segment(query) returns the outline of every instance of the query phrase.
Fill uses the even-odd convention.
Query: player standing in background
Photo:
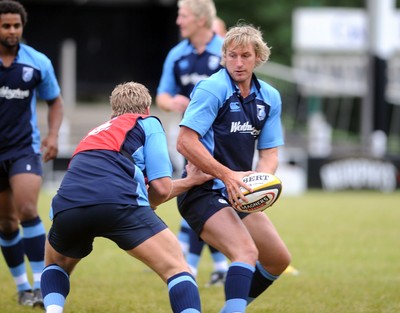
[[[45,228],[38,214],[37,204],[42,181],[42,174],[41,153],[45,162],[56,158],[58,151],[58,135],[63,116],[63,103],[60,93],[60,89],[50,60],[43,54],[20,42],[27,19],[27,14],[24,7],[19,2],[6,0],[0,2],[0,244],[3,255],[17,286],[19,304],[29,306],[42,306],[43,302],[40,290],[40,277],[44,264]],[[41,143],[36,117],[36,99],[37,95],[48,103],[48,133]],[[33,277],[33,285],[29,281],[24,260],[25,254],[29,260]],[[19,223],[22,228],[22,235],[20,232]]]
[[[289,251],[265,212],[247,213],[240,213],[233,208],[241,205],[239,199],[246,200],[240,188],[246,186],[241,179],[252,170],[255,147],[259,150],[259,157],[255,170],[259,172],[275,173],[278,166],[278,147],[284,144],[281,120],[281,98],[279,92],[267,83],[257,79],[254,73],[255,67],[267,61],[271,50],[263,40],[261,31],[250,25],[242,24],[232,28],[227,32],[222,49],[222,64],[225,68],[197,84],[192,93],[191,101],[183,117],[177,144],[178,151],[190,162],[206,173],[210,174],[216,178],[192,189],[178,197],[178,205],[181,215],[204,241],[220,250],[231,260],[225,283],[225,304],[221,312],[228,313],[237,312],[245,312],[247,305],[267,289],[289,265],[291,257]]]
[[[181,36],[183,40],[170,50],[165,60],[159,85],[157,91],[156,103],[161,110],[183,114],[190,100],[190,94],[195,84],[201,80],[206,78],[220,69],[221,51],[223,39],[214,32],[213,28],[216,17],[216,9],[213,0],[178,0],[178,14],[176,22],[179,27]],[[178,235],[177,235],[186,256],[187,261],[194,275],[197,275],[197,270],[204,244],[183,220]],[[214,266],[214,271],[211,275],[210,282],[206,285],[215,285],[222,284],[228,267],[228,262],[224,255],[212,247],[209,247]],[[171,158],[173,158],[178,131],[178,124],[169,130],[169,141],[173,143],[174,151],[170,151]],[[186,247],[190,250],[185,251]]]
[[[158,118],[150,115],[151,97],[146,87],[139,83],[129,82],[115,86],[110,98],[112,113],[111,120],[92,130],[78,145],[72,157],[67,171],[53,200],[50,215],[53,220],[46,243],[46,267],[43,271],[41,285],[47,313],[62,313],[70,287],[70,275],[80,260],[91,254],[95,237],[102,237],[110,239],[129,254],[144,263],[157,273],[168,286],[171,307],[173,312],[201,312],[200,297],[195,279],[190,273],[176,237],[154,211],[157,206],[184,191],[211,178],[190,165],[186,166],[190,175],[183,179],[171,180],[172,168],[169,158],[164,130]]]

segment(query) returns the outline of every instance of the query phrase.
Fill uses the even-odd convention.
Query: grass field
[[[328,193],[319,191],[311,191],[299,197],[282,197],[276,205],[266,211],[274,222],[292,252],[294,265],[301,273],[297,276],[285,274],[264,294],[248,307],[248,313],[400,313],[400,192],[386,194],[365,191]],[[161,279],[139,262],[133,259],[117,248],[114,244],[102,239],[97,239],[93,253],[81,262],[72,276],[71,283],[72,290],[67,300],[65,313],[124,312],[145,313],[154,312],[161,313],[170,312],[167,289]],[[200,264],[198,281],[202,300],[203,312],[219,312],[224,300],[223,287],[204,288],[212,268],[209,253],[206,249]],[[15,286],[2,257],[0,263],[0,313],[12,313],[32,312],[32,308],[17,307]],[[173,199],[172,200],[158,208],[157,212],[176,233],[180,219]],[[51,197],[50,193],[42,192],[40,200],[42,217],[49,229],[48,210]]]

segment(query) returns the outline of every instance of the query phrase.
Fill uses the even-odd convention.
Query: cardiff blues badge
[[[27,67],[23,67],[22,72],[22,77],[23,81],[28,82],[32,79],[33,75],[33,68]]]
[[[264,120],[266,116],[265,107],[266,106],[261,105],[257,105],[257,117],[260,121]]]
[[[210,56],[208,60],[208,66],[210,70],[216,70],[218,67],[220,63],[220,57],[216,56]]]

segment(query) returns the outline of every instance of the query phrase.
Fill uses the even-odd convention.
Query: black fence
[[[133,80],[145,84],[154,96],[161,73],[162,65],[168,51],[179,39],[179,33],[175,23],[177,11],[176,3],[161,5],[159,1],[96,1],[22,1],[28,12],[28,22],[24,31],[24,39],[26,43],[48,55],[52,61],[58,76],[60,76],[61,50],[62,43],[68,39],[74,39],[77,48],[76,91],[78,99],[89,100],[98,96],[107,96],[117,83]]]

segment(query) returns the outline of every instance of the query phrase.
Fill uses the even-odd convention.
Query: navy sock
[[[221,313],[241,312],[245,312],[247,304],[247,299],[254,270],[254,267],[248,264],[240,262],[233,262],[230,266],[227,273],[225,285],[225,293],[226,301]]]
[[[191,228],[189,234],[189,239],[190,247],[189,252],[193,254],[201,255],[203,248],[205,244]]]
[[[62,268],[55,264],[51,264],[44,269],[42,273],[41,284],[41,289],[44,301],[45,309],[50,305],[54,305],[64,307],[65,301],[70,290],[70,283],[69,276]]]
[[[29,290],[32,288],[28,280],[25,263],[24,256],[24,247],[22,239],[18,228],[16,231],[10,234],[6,234],[0,233],[0,242],[2,253],[16,284],[18,291]]]
[[[167,283],[168,285],[171,308],[174,313],[179,313],[185,311],[193,313],[201,312],[201,306],[200,297],[197,284],[194,278],[190,273],[186,272],[181,273],[177,274],[168,279]]]
[[[2,252],[5,260],[7,264],[10,268],[15,267],[23,263],[24,259],[23,244],[18,230],[12,233],[7,235],[0,233],[0,243]]]
[[[186,257],[186,260],[193,274],[193,275],[197,276],[197,272],[198,266],[203,248],[205,244],[204,241],[200,240],[197,234],[191,229],[190,228],[189,235],[189,249],[188,253]]]
[[[259,262],[257,262],[256,267],[251,284],[250,290],[249,292],[249,296],[247,300],[248,304],[249,304],[269,287],[279,276],[276,276],[271,274],[265,270]]]
[[[23,229],[23,233],[24,249],[25,253],[29,260],[33,276],[34,289],[40,288],[40,279],[42,271],[44,267],[44,251],[46,235],[44,226],[39,216],[34,219],[29,221],[20,222]]]

